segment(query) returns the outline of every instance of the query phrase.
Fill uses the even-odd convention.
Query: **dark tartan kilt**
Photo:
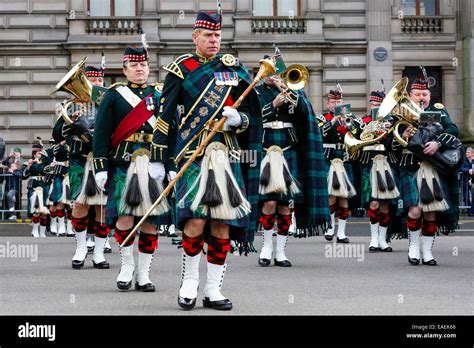
[[[277,130],[265,129],[264,143],[264,147],[268,148],[271,146],[276,145],[282,148],[282,149],[290,145],[290,143],[287,138],[288,136],[286,130]],[[286,195],[278,193],[271,193],[259,196],[259,201],[277,201],[284,205],[289,204],[289,201],[292,200],[296,202],[302,201],[302,192],[294,197],[289,191]],[[298,178],[297,153],[294,145],[289,149],[283,152],[285,160],[287,161],[289,169],[291,174],[294,178]],[[266,155],[265,149],[262,158]],[[304,189],[300,186],[300,190]]]
[[[39,180],[33,180],[33,181],[32,185],[28,185],[27,194],[28,199],[27,200],[27,215],[28,217],[32,217],[31,208],[31,197],[33,193],[35,188],[40,187],[44,188],[43,189],[43,205],[47,206],[46,202],[47,202],[48,195],[50,187],[50,184]]]
[[[61,200],[63,193],[63,184],[64,176],[62,175],[55,175],[52,182],[52,186],[51,193],[47,192],[46,193],[46,197],[49,193],[49,201],[51,201],[54,205],[58,204]]]
[[[198,160],[194,161],[179,179],[176,186],[177,197],[176,201],[177,211],[177,219],[178,225],[182,231],[187,220],[192,219],[202,219],[215,221],[238,228],[247,228],[249,221],[249,217],[247,214],[244,218],[230,220],[212,219],[209,210],[207,215],[205,214],[199,209],[194,212],[190,209],[200,184],[195,185],[193,191],[187,196],[183,202],[181,201],[201,171],[201,165],[202,157]],[[235,177],[237,184],[245,195],[245,187],[240,165],[238,162],[231,161],[230,166]],[[187,162],[184,160],[178,164],[178,170]]]
[[[120,203],[122,198],[125,194],[125,185],[128,166],[116,166],[109,164],[108,180],[107,184],[108,196],[106,208],[106,224],[110,226],[114,226],[119,216],[129,216],[120,210]],[[151,216],[147,218],[146,222],[155,225],[167,225],[169,222],[169,214],[165,214],[161,216]],[[136,217],[135,224],[139,221],[141,217]]]
[[[72,200],[76,200],[80,193],[82,186],[82,182],[84,177],[84,173],[86,162],[86,159],[70,159],[69,174],[71,198]]]
[[[371,182],[371,177],[372,161],[367,164],[361,165],[361,186],[360,190],[361,196],[361,206],[368,209],[370,202],[374,200],[371,196],[372,191]],[[391,167],[392,172],[394,180],[400,192],[400,177],[396,168]],[[393,199],[387,200],[377,200],[380,201],[388,201],[389,203],[398,205],[399,197]]]
[[[417,172],[415,171],[410,171],[400,170],[400,178],[399,185],[400,197],[402,200],[404,209],[408,209],[410,207],[418,206],[419,197],[419,193],[416,180],[416,176]]]

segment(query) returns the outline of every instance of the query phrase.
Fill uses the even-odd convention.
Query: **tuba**
[[[86,103],[90,103],[92,100],[92,95],[93,85],[88,79],[85,73],[84,67],[87,57],[85,57],[75,65],[57,84],[51,94],[57,92],[67,92],[73,95],[75,97],[67,101],[62,104],[60,114],[67,124],[71,124],[84,113],[87,109]],[[73,105],[79,106],[79,110],[76,110],[70,118],[68,114],[68,109]],[[81,136],[81,140],[89,143],[89,139],[85,136]]]

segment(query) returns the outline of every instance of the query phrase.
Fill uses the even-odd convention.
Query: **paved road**
[[[247,257],[231,255],[229,259],[229,268],[224,284],[223,293],[234,302],[234,310],[226,313],[203,309],[199,299],[197,308],[191,312],[183,312],[177,309],[176,299],[180,280],[180,250],[172,246],[170,238],[160,238],[160,247],[151,271],[151,278],[157,286],[156,293],[120,292],[115,285],[116,277],[119,271],[119,256],[114,242],[114,252],[107,257],[111,265],[110,270],[97,270],[92,267],[91,256],[86,260],[86,267],[81,270],[71,270],[70,261],[74,251],[74,238],[60,238],[0,237],[0,315],[18,314],[29,315],[133,314],[170,315],[304,315],[379,315],[472,315],[474,311],[473,261],[474,239],[471,232],[461,232],[456,235],[440,238],[436,241],[434,254],[440,265],[436,267],[420,266],[415,267],[408,264],[406,255],[407,241],[396,240],[392,244],[395,252],[371,254],[367,252],[368,236],[360,237],[354,235],[366,233],[366,225],[353,223],[350,227],[351,243],[343,250],[319,237],[303,240],[290,239],[287,254],[295,267],[285,269],[273,267],[262,268],[257,265],[257,253]],[[20,246],[32,246],[30,258],[13,257],[11,251]],[[11,234],[11,228],[7,229],[0,225],[1,234]],[[201,286],[202,290],[205,268],[202,262],[201,273]],[[261,246],[261,237],[257,237],[257,246]],[[18,225],[14,227],[18,234],[21,229]],[[22,233],[28,234],[28,226]]]

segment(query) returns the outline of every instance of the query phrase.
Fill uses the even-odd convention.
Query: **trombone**
[[[309,77],[309,72],[305,66],[298,64],[293,64],[288,67],[283,75],[283,79],[274,80],[276,87],[285,95],[286,101],[290,103],[294,106],[298,105],[297,104],[297,99],[292,98],[291,94],[287,93],[291,90],[295,91],[303,89],[307,85]],[[283,81],[286,80],[286,83]]]

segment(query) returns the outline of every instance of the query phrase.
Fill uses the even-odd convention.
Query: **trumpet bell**
[[[294,90],[300,90],[306,87],[309,77],[309,72],[305,66],[298,64],[291,64],[287,69],[285,75],[285,80],[286,78],[288,88]]]
[[[419,120],[422,109],[411,100],[406,90],[409,81],[407,77],[405,77],[395,84],[386,96],[381,104],[377,114],[377,119],[380,120],[386,116],[393,114],[397,115],[409,122],[415,122]]]
[[[57,84],[52,92],[57,92],[62,91],[67,92],[71,94],[75,97],[77,101],[82,102],[89,103],[91,100],[93,84],[87,79],[87,77],[85,74],[84,67],[87,57],[85,57],[75,65]]]

